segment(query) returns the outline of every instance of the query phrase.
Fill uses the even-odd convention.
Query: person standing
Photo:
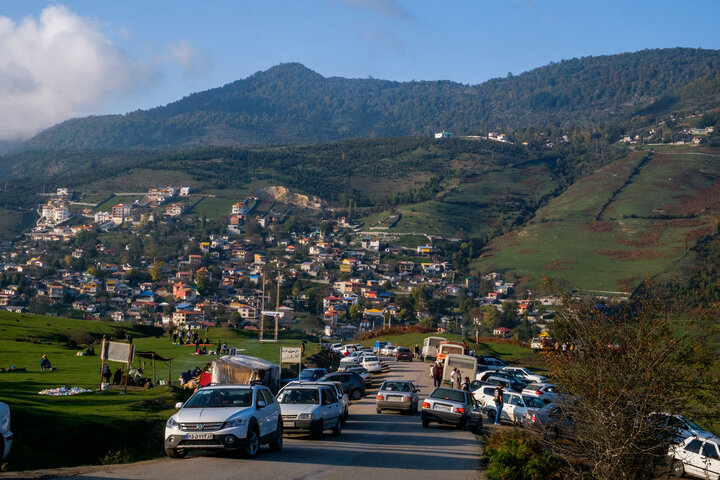
[[[438,382],[437,386],[439,387],[442,386],[443,381],[444,369],[442,362],[438,362],[439,375],[438,376]]]
[[[456,379],[458,375],[458,372],[456,367],[455,366],[450,374],[450,382],[452,387],[455,388]]]
[[[461,371],[457,370],[457,368],[454,370],[455,374],[453,381],[453,388],[458,389],[462,388],[461,387],[462,379]]]
[[[461,389],[465,391],[469,391],[470,381],[469,377],[465,377],[465,378],[461,385]]]
[[[494,401],[496,409],[496,416],[494,424],[499,426],[503,404],[504,383],[500,383],[496,388],[494,392]]]
[[[414,348],[414,355],[415,359],[419,359],[420,357],[420,353],[419,344],[416,344]]]
[[[441,385],[442,373],[442,369],[439,363],[435,363],[432,369],[433,378],[434,382],[434,387],[438,387]]]

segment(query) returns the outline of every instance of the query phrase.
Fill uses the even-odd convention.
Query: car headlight
[[[175,419],[174,417],[170,417],[167,421],[166,423],[166,427],[169,428],[179,428],[179,424]]]
[[[300,413],[297,418],[300,419],[308,419],[312,420],[316,418],[315,417],[313,413]]]
[[[239,417],[231,420],[226,421],[224,427],[227,428],[232,428],[236,427],[243,426],[247,423],[247,419],[243,417]]]

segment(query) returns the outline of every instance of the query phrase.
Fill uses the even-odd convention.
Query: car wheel
[[[679,478],[683,476],[684,474],[684,467],[683,462],[679,460],[675,460],[672,465],[672,472],[675,476]]]
[[[496,411],[491,409],[487,411],[487,418],[492,422],[494,422],[496,417]]]
[[[426,418],[422,418],[422,426],[425,428],[429,428],[429,423],[430,423],[428,419]]]
[[[482,432],[483,425],[482,418],[480,417],[478,417],[478,421],[475,426],[474,431],[475,434],[480,435]]]
[[[276,436],[274,440],[270,441],[269,446],[270,450],[275,452],[282,451],[283,441],[282,423],[278,421],[278,424],[276,432]]]
[[[355,388],[351,391],[350,396],[350,398],[353,400],[358,400],[362,398],[362,392],[359,388]]]
[[[169,449],[165,449],[166,455],[171,458],[184,458],[187,454],[188,453],[184,450],[173,449],[167,448]]]
[[[260,442],[259,434],[256,426],[251,426],[249,430],[247,439],[248,443],[246,447],[242,450],[243,456],[249,458],[253,458],[257,456],[259,449],[260,445],[259,440]]]
[[[324,424],[323,419],[319,420],[317,429],[313,436],[313,438],[318,439],[322,439],[324,431]]]
[[[338,418],[336,425],[332,430],[335,437],[340,436],[342,429],[342,423],[340,418]]]
[[[463,417],[458,425],[458,428],[461,430],[466,431],[470,429],[470,425],[469,418],[465,417],[464,419]]]

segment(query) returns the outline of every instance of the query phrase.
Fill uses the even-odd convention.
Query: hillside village
[[[258,198],[250,196],[233,204],[218,232],[199,239],[189,227],[201,220],[186,213],[193,191],[191,186],[151,188],[140,201],[114,204],[110,210],[91,213],[86,209],[69,213],[79,194],[62,187],[38,208],[38,225],[19,242],[3,242],[0,307],[12,311],[67,315],[89,319],[152,324],[171,329],[223,325],[256,330],[263,310],[275,310],[282,325],[298,324],[304,330],[331,338],[348,338],[379,327],[421,322],[442,330],[451,329],[473,335],[511,336],[522,319],[526,328],[552,315],[537,316],[536,305],[553,305],[553,299],[515,301],[514,285],[495,272],[479,278],[459,274],[432,239],[413,248],[392,244],[394,237],[386,233],[375,236],[360,232],[362,225],[345,216],[320,221],[318,227],[303,235],[276,228],[284,219],[270,211],[257,212]],[[172,232],[183,246],[180,256],[162,259],[149,256],[140,236],[149,237],[161,227]],[[536,326],[525,329],[524,338],[539,330]],[[487,306],[498,313],[488,315],[480,311]],[[512,320],[503,322],[510,307]],[[278,280],[281,288],[280,299],[276,292]]]

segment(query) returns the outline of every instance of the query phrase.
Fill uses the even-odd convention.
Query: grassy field
[[[496,239],[475,266],[481,270],[500,269],[536,286],[545,277],[559,279],[574,288],[605,291],[631,291],[643,280],[673,269],[676,261],[703,236],[716,232],[720,209],[720,158],[677,151],[671,153],[648,155],[644,152],[636,152],[605,167],[574,185],[537,212],[533,220],[520,230]]]
[[[192,346],[173,345],[167,334],[155,338],[155,331],[136,326],[0,312],[0,367],[28,368],[23,372],[0,373],[0,400],[10,405],[15,436],[12,454],[7,461],[9,469],[16,470],[144,459],[162,455],[162,434],[164,421],[174,410],[174,403],[188,395],[176,386],[179,373],[211,361],[215,356],[194,356]],[[163,386],[147,390],[130,391],[126,394],[117,390],[98,393],[100,378],[100,359],[96,356],[76,356],[77,352],[85,350],[71,343],[98,341],[104,335],[124,340],[126,331],[132,333],[137,351],[153,351],[172,358],[172,376],[166,363],[156,362],[157,379],[173,379],[174,386]],[[278,364],[280,346],[300,346],[300,337],[283,339],[277,344],[259,344],[256,340],[257,332],[248,333],[219,328],[211,328],[201,336],[207,336],[215,344],[219,340],[237,348],[241,353],[265,358]],[[38,396],[40,390],[62,386],[88,388],[94,392],[65,397]],[[42,354],[47,354],[56,371],[40,371],[39,361]],[[145,376],[152,376],[152,362],[145,360]],[[318,350],[310,344],[306,350],[306,357]],[[136,357],[134,367],[143,366],[143,360]],[[113,371],[121,364],[110,364]],[[48,444],[48,439],[57,440]]]

